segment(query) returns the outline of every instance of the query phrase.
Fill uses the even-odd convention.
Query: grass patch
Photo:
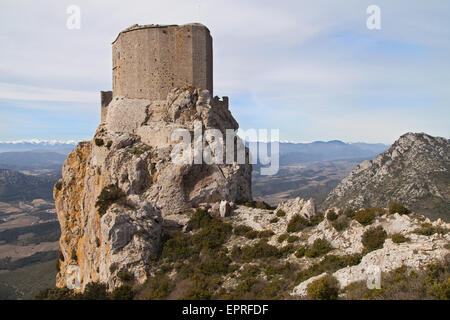
[[[403,243],[408,241],[408,238],[403,235],[400,233],[396,233],[391,236],[391,240],[395,243],[398,244]]]

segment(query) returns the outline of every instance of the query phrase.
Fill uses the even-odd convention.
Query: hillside
[[[321,207],[325,209],[331,207],[335,207],[343,209],[347,207],[357,208],[368,207],[384,207],[394,201],[400,201],[416,212],[421,213],[433,219],[442,218],[448,221],[450,217],[450,148],[448,139],[437,137],[433,137],[424,133],[407,133],[399,138],[387,151],[381,154],[371,161],[364,161],[331,192]]]
[[[190,300],[223,299],[349,299],[445,299],[446,280],[450,271],[450,258],[448,251],[450,225],[440,221],[432,222],[416,214],[404,215],[385,209],[369,209],[359,212],[348,211],[324,216],[314,210],[314,203],[297,198],[281,203],[277,210],[263,209],[263,203],[248,203],[223,211],[215,204],[166,218],[171,224],[165,223],[163,243],[149,265],[148,280],[142,284],[131,269],[121,269],[117,277],[119,286],[107,293],[107,284],[88,284],[83,296],[66,289],[47,289],[39,293],[38,299],[106,299],[186,299]],[[383,290],[369,290],[366,285],[366,279],[371,276],[373,267],[381,272]],[[414,281],[409,281],[414,274]]]
[[[55,176],[36,176],[26,175],[16,171],[4,169],[0,169],[0,202],[23,201],[38,199],[52,200],[53,187],[57,179]]]

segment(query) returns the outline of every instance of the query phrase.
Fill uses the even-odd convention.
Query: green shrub
[[[126,150],[130,153],[136,156],[139,156],[146,152],[151,150],[152,149],[151,146],[145,145],[141,146],[142,145],[138,146],[131,146]]]
[[[441,282],[435,283],[428,289],[428,293],[435,298],[441,300],[450,300],[450,277],[445,280]]]
[[[83,293],[81,296],[81,299],[86,300],[109,300],[110,296],[107,290],[107,284],[91,282],[87,284]]]
[[[161,256],[168,259],[169,261],[173,261],[182,260],[187,258],[192,255],[191,240],[190,238],[178,232],[173,238],[168,240],[164,243]]]
[[[362,243],[367,250],[371,251],[382,248],[386,238],[387,238],[387,234],[385,230],[380,226],[377,226],[379,227],[368,229],[370,230],[365,231],[362,237]]]
[[[279,256],[282,258],[284,258],[296,252],[297,248],[292,244],[287,244],[289,245],[284,246],[279,249]]]
[[[392,241],[397,244],[406,242],[409,239],[405,237],[405,236],[400,233],[396,233],[391,236]]]
[[[104,145],[104,140],[99,138],[95,138],[95,139],[94,141],[96,146],[100,147]]]
[[[245,235],[246,238],[250,239],[254,239],[258,237],[259,236],[259,232],[255,230],[252,230],[248,231]]]
[[[375,219],[375,212],[372,210],[366,209],[362,209],[355,213],[354,219],[364,226],[365,226],[369,225],[373,223]]]
[[[326,255],[323,259],[319,264],[322,272],[328,272],[332,273],[338,270],[349,266],[353,266],[358,264],[361,262],[362,256],[361,254],[343,255],[335,255],[329,254],[331,255]]]
[[[337,279],[330,275],[328,275],[314,281],[308,286],[307,291],[307,295],[309,299],[318,300],[336,300],[338,296],[339,292],[339,285]]]
[[[277,240],[279,244],[280,243],[281,243],[285,241],[289,236],[289,234],[287,233],[283,233],[285,234],[281,234],[278,238]]]
[[[351,219],[353,219],[355,215],[355,214],[354,210],[350,208],[346,208],[343,212],[344,215]]]
[[[233,231],[235,235],[240,236],[245,236],[248,232],[253,230],[252,228],[246,225],[237,225],[239,226],[235,227]]]
[[[273,218],[268,222],[272,223],[276,223],[280,220],[276,217]]]
[[[335,221],[338,217],[338,216],[334,210],[330,210],[328,211],[326,216],[328,221]]]
[[[134,296],[134,293],[131,286],[127,285],[123,285],[121,286],[116,288],[112,291],[111,296],[112,300],[132,300]]]
[[[301,258],[305,256],[306,249],[305,247],[301,247],[296,251],[295,255],[297,258]]]
[[[189,223],[193,230],[205,227],[211,222],[213,218],[210,215],[206,210],[198,208],[199,209],[196,209],[194,213],[190,219]]]
[[[305,254],[307,257],[314,258],[319,257],[326,254],[334,249],[329,242],[325,239],[320,238],[315,240],[312,246],[306,250]]]
[[[274,232],[271,230],[263,230],[258,233],[258,237],[261,238],[268,238],[274,235]]]
[[[173,282],[164,274],[158,274],[150,278],[145,282],[144,287],[145,296],[144,296],[146,300],[159,300],[166,299],[175,286]]]
[[[130,272],[126,270],[122,271],[120,271],[117,275],[119,279],[123,282],[132,281],[134,279],[134,275]]]
[[[212,251],[206,261],[202,262],[198,265],[198,271],[202,274],[206,276],[221,274],[223,275],[228,273],[229,267],[231,260],[224,251],[219,251],[217,254],[216,251]]]
[[[315,226],[317,225],[324,220],[324,214],[320,212],[316,212],[316,214],[309,219],[309,226]]]
[[[56,182],[55,187],[56,190],[61,191],[62,189],[63,184],[61,180],[60,180]]]
[[[207,226],[201,228],[199,232],[192,237],[192,243],[198,247],[204,249],[211,249],[220,248],[226,241],[230,236],[232,232],[232,226],[217,219],[212,219]]]
[[[402,215],[405,214],[409,214],[412,212],[401,203],[399,202],[393,202],[389,204],[389,208],[388,209],[390,214],[392,214],[397,213]]]
[[[353,255],[347,255],[343,256],[335,255],[326,255],[320,262],[298,272],[296,276],[294,281],[294,285],[297,285],[302,282],[310,278],[321,274],[325,272],[329,273],[333,273],[338,270],[344,268],[348,266],[353,266],[359,264],[361,260],[362,256],[361,254],[355,254]],[[298,254],[301,255],[302,251]]]
[[[280,253],[278,249],[274,246],[270,245],[265,241],[264,240],[260,240],[259,242],[252,246],[246,246],[241,249],[242,253],[241,255],[241,259],[245,262],[250,262],[255,259],[258,259],[272,257],[279,257]]]
[[[287,226],[287,232],[291,233],[296,232],[298,232],[302,230],[306,227],[310,225],[309,221],[303,217],[299,215],[294,215],[296,216],[292,217]]]
[[[342,231],[348,228],[350,222],[348,217],[344,215],[340,215],[336,220],[331,223],[335,230],[340,231]]]
[[[98,210],[98,215],[103,216],[111,205],[115,203],[120,201],[123,202],[123,201],[126,197],[125,193],[116,185],[112,184],[107,186],[101,191],[101,192],[97,199],[95,206],[96,206]]]
[[[298,241],[299,239],[299,237],[294,235],[292,235],[288,237],[287,241],[288,243],[292,243]]]
[[[239,261],[241,256],[241,248],[238,246],[233,246],[232,250],[231,251],[230,256],[233,261]]]
[[[430,223],[423,223],[420,227],[413,231],[415,233],[421,235],[430,236],[436,233],[440,234],[444,234],[448,232],[448,230],[439,226],[434,226]]]
[[[286,213],[285,211],[280,209],[281,210],[278,210],[276,214],[278,218],[279,217],[283,217],[287,214]]]

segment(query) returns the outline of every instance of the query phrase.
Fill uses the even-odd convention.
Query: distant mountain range
[[[357,159],[360,160],[370,159],[387,150],[389,146],[381,143],[375,144],[364,143],[360,142],[356,143],[347,143],[337,140],[331,141],[318,141],[310,143],[279,142],[280,166],[290,165],[309,162],[320,161],[351,160]],[[260,142],[258,143],[259,148],[267,148],[269,155],[270,153],[270,143]],[[259,166],[255,166],[256,170]]]
[[[60,140],[42,140],[34,139],[32,140],[27,140],[5,141],[0,141],[0,152],[34,151],[41,152],[49,152],[49,151],[66,154],[70,153],[76,146],[78,142],[71,140],[66,141]]]

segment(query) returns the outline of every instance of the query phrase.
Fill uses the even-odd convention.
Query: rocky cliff
[[[446,220],[450,220],[450,147],[448,139],[437,137],[433,137],[423,133],[407,133],[399,138],[387,151],[381,154],[371,161],[364,161],[332,191],[322,205],[322,209],[333,207],[344,209],[348,207],[356,208],[371,207],[386,207],[390,202],[399,201],[405,204],[414,211],[435,219],[440,217]]]
[[[62,178],[55,186],[54,197],[61,228],[59,272],[57,278],[57,286],[81,290],[90,282],[106,283],[111,289],[121,284],[118,274],[129,274],[139,283],[145,281],[152,257],[160,248],[163,224],[177,224],[177,214],[203,203],[227,200],[231,202],[251,200],[251,164],[207,164],[179,163],[171,160],[171,153],[176,143],[171,140],[171,133],[176,129],[186,129],[193,135],[195,123],[199,124],[203,130],[211,128],[217,129],[224,134],[226,129],[238,129],[237,124],[224,101],[211,97],[208,91],[189,88],[172,90],[165,101],[151,101],[143,99],[114,98],[109,105],[106,119],[99,127],[92,141],[80,143],[69,155],[63,166]],[[203,147],[207,146],[207,141],[200,141]]]

